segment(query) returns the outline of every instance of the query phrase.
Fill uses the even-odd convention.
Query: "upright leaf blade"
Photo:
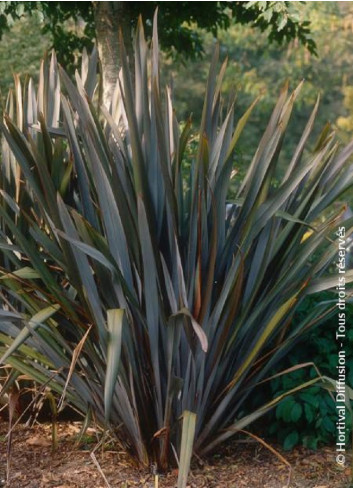
[[[180,456],[178,479],[177,488],[185,488],[187,485],[187,480],[189,472],[193,449],[194,440],[196,427],[196,414],[187,410],[183,412],[182,432]]]
[[[117,377],[120,361],[122,338],[122,334],[124,318],[124,310],[120,309],[112,309],[107,311],[107,326],[108,330],[107,353],[107,362],[105,383],[104,390],[104,405],[106,422],[109,422]]]

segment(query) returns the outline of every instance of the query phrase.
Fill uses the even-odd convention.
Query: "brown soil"
[[[155,487],[156,482],[162,487],[176,487],[177,477],[177,470],[164,475],[155,476],[148,469],[139,469],[123,450],[109,440],[97,447],[96,433],[91,429],[78,447],[76,442],[79,429],[79,423],[60,423],[58,430],[59,445],[56,451],[51,450],[51,424],[37,425],[31,428],[18,424],[13,431],[9,482],[6,482],[7,443],[5,438],[8,428],[7,423],[0,424],[0,478],[4,487],[109,487]],[[335,462],[336,453],[334,447],[325,447],[316,452],[302,448],[298,448],[289,453],[276,449],[287,461],[288,465],[275,454],[254,440],[240,443],[236,441],[229,443],[209,458],[194,460],[189,481],[191,487],[351,487],[351,455],[347,454],[346,468],[342,469]]]

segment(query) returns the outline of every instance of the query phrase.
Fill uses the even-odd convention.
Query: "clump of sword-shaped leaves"
[[[61,406],[65,401],[115,430],[143,464],[153,460],[163,469],[180,452],[180,486],[185,485],[192,449],[204,454],[280,402],[282,395],[252,412],[243,412],[248,398],[266,379],[297,341],[300,335],[332,309],[328,304],[319,313],[315,310],[294,327],[291,320],[295,306],[308,294],[335,286],[335,280],[326,273],[338,250],[333,236],[343,212],[331,206],[353,184],[353,167],[346,164],[353,151],[353,142],[340,151],[332,133],[326,127],[313,151],[306,149],[319,104],[316,104],[290,161],[281,161],[280,149],[300,85],[289,97],[284,87],[243,181],[239,182],[231,213],[225,213],[230,179],[236,167],[236,145],[254,104],[239,118],[232,105],[221,119],[221,86],[227,63],[217,72],[218,49],[213,56],[206,88],[197,152],[190,163],[185,156],[191,132],[190,120],[181,127],[175,116],[170,88],[162,89],[159,77],[157,29],[155,25],[152,50],[147,47],[141,21],[136,34],[134,85],[122,47],[122,69],[109,110],[97,104],[96,52],[83,56],[82,69],[73,82],[57,64],[55,55],[43,61],[37,91],[30,79],[22,86],[16,77],[14,92],[9,94],[3,126],[0,210],[1,287],[0,337],[2,364],[58,392]],[[352,273],[347,270],[346,281],[351,281]],[[353,222],[346,222],[347,233]]]

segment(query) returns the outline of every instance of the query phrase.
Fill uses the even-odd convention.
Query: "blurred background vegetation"
[[[321,102],[316,126],[318,133],[327,122],[334,126],[340,139],[345,142],[351,138],[353,131],[353,9],[351,2],[319,2],[302,2],[298,11],[301,21],[309,21],[311,34],[317,48],[317,56],[313,54],[296,38],[287,44],[269,43],[269,32],[236,22],[227,31],[218,29],[218,40],[209,32],[204,32],[195,26],[195,31],[203,42],[204,54],[193,59],[180,55],[171,57],[164,54],[165,80],[173,85],[175,106],[179,120],[186,120],[191,113],[197,127],[201,114],[205,83],[212,51],[215,43],[220,42],[221,57],[229,56],[229,64],[225,79],[225,101],[235,91],[237,95],[239,114],[243,112],[257,96],[261,97],[242,140],[237,157],[240,167],[246,167],[252,155],[251,149],[255,147],[267,123],[268,117],[278,95],[281,86],[288,80],[292,89],[304,78],[305,83],[295,110],[282,157],[289,155],[299,139],[301,130],[319,94]],[[0,44],[0,90],[4,98],[13,82],[13,74],[18,73],[24,78],[27,74],[36,79],[42,55],[55,43],[50,30],[44,27],[43,18],[39,10],[33,10],[32,16],[26,15],[12,22],[11,29],[3,34]],[[82,21],[65,20],[65,32],[70,31],[79,36],[83,29]]]
[[[292,89],[296,87],[301,80],[305,82],[291,121],[291,128],[286,137],[285,150],[290,154],[299,139],[301,131],[319,94],[321,101],[316,127],[318,132],[328,122],[334,126],[343,142],[352,138],[353,128],[353,4],[349,2],[308,2],[300,7],[301,17],[310,21],[311,34],[316,43],[318,56],[312,54],[295,39],[286,46],[280,46],[275,43],[269,44],[266,32],[262,32],[249,26],[234,25],[226,32],[219,32],[219,39],[222,55],[230,59],[225,82],[228,93],[236,90],[239,113],[242,113],[257,96],[262,95],[240,144],[242,148],[241,160],[247,165],[252,155],[251,148],[255,147],[267,123],[269,114],[273,107],[281,86],[288,80]],[[201,61],[182,63],[169,62],[170,75],[174,78],[176,106],[185,118],[191,109],[195,119],[199,119],[202,108],[202,89],[206,76],[212,48],[216,40],[208,33],[205,37],[205,48],[206,54]]]

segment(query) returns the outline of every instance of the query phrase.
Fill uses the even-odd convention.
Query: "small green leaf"
[[[294,401],[292,400],[288,400],[288,401],[284,403],[283,412],[282,417],[285,422],[290,423],[292,420],[292,409],[295,405]]]
[[[308,404],[304,404],[304,410],[306,419],[310,424],[314,419],[314,413],[312,407]]]
[[[299,403],[295,402],[291,410],[291,419],[293,422],[297,422],[300,418],[303,410],[301,405]]]
[[[330,433],[334,433],[336,428],[334,423],[330,416],[326,415],[322,420],[322,426],[326,431]]]
[[[280,31],[286,26],[287,22],[288,19],[286,15],[282,14],[280,14],[279,19],[278,25],[277,26],[277,30]]]
[[[286,450],[290,450],[297,444],[299,440],[299,436],[298,432],[294,431],[294,432],[289,433],[284,440],[283,445],[283,449]]]

